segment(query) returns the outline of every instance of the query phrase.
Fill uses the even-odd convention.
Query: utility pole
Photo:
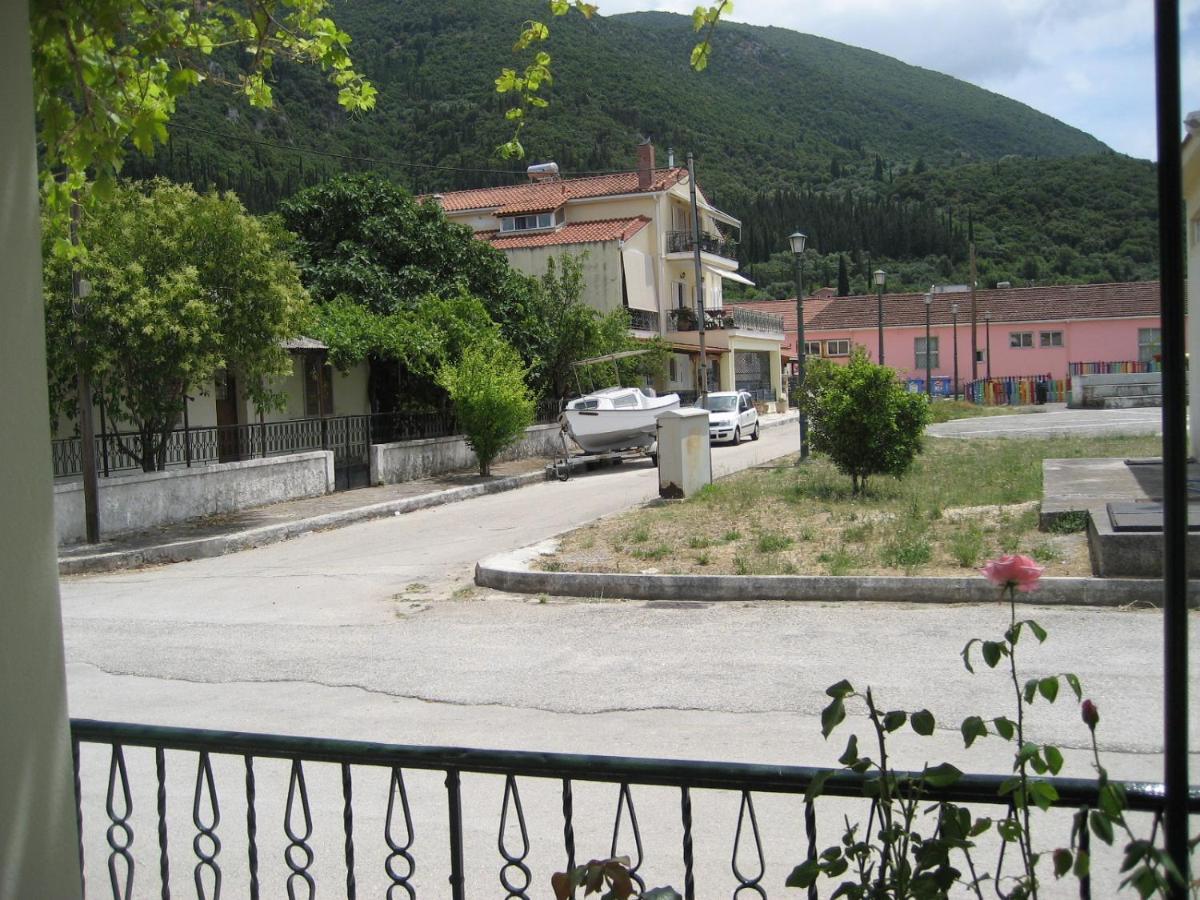
[[[80,364],[77,374],[77,398],[79,417],[81,464],[84,503],[85,533],[87,544],[99,543],[98,498],[98,486],[95,447],[95,430],[92,405],[92,390],[89,376],[80,353]],[[82,301],[90,292],[90,285],[86,284],[80,274],[77,261],[73,259],[71,270],[71,303],[73,315],[79,320],[85,317]],[[77,197],[73,195],[71,204],[69,234],[72,248],[77,249],[80,243],[78,233],[81,212]]]
[[[978,380],[978,357],[977,324],[978,316],[976,290],[977,274],[976,269],[975,246],[972,240],[969,245],[969,251],[970,265],[969,270],[971,301],[971,351],[972,381]]]
[[[700,223],[693,153],[689,151],[687,159],[692,216],[693,248],[696,299],[699,339],[699,358],[700,370],[698,386],[701,397],[708,393],[708,377],[706,347],[706,327],[703,288],[703,272],[700,239]]]

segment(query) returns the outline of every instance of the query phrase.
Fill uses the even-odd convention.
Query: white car
[[[749,435],[752,440],[759,440],[759,427],[758,414],[751,395],[745,391],[711,392],[696,401],[695,407],[708,410],[709,416],[710,442],[724,441],[738,444],[744,435]]]

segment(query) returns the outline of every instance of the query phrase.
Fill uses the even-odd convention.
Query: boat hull
[[[628,409],[599,409],[565,410],[560,416],[560,421],[575,442],[588,453],[597,453],[631,449],[643,449],[651,447],[657,438],[657,417],[664,412],[680,407],[676,396],[674,400],[650,408]]]

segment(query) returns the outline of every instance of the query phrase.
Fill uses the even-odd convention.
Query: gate
[[[330,417],[322,420],[322,447],[334,452],[335,480],[335,490],[345,490],[369,486],[369,450],[371,443],[371,416],[367,415]]]

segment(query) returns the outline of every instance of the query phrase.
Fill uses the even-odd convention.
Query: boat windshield
[[[711,411],[722,412],[736,410],[738,405],[736,396],[718,396],[708,395],[696,403],[697,408],[702,408]]]

